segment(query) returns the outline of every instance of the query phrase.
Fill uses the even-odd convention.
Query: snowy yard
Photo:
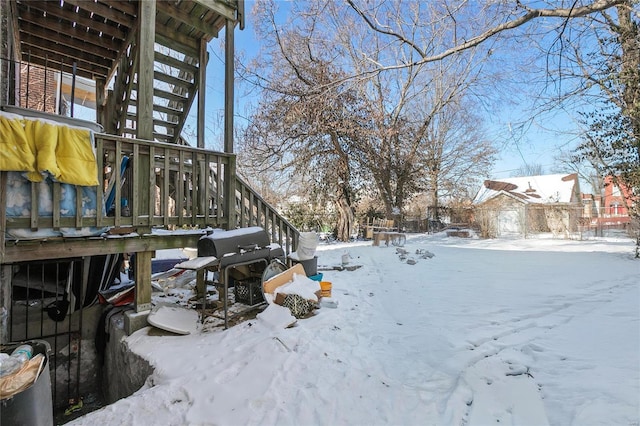
[[[324,279],[333,283],[333,298],[340,305],[335,309],[323,307],[290,329],[272,329],[259,319],[249,320],[225,331],[200,332],[186,336],[154,337],[145,328],[128,337],[130,347],[156,367],[146,386],[129,398],[71,422],[75,425],[468,425],[506,424],[525,425],[639,425],[640,413],[640,260],[633,260],[633,243],[628,239],[574,241],[547,239],[523,240],[484,240],[412,235],[404,248],[411,254],[422,248],[436,254],[431,260],[415,257],[415,266],[400,261],[394,247],[372,247],[370,242],[319,246],[319,265],[339,264],[344,251],[350,252],[351,263],[364,265],[358,270],[324,272]]]

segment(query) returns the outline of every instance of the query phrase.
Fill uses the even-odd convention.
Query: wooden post
[[[17,5],[15,1],[6,1],[2,0],[3,5],[2,16],[6,18],[6,43],[7,49],[5,58],[9,60],[7,67],[7,74],[3,76],[8,86],[6,89],[7,93],[6,98],[2,101],[9,105],[19,105],[20,72],[19,63],[22,59],[20,49],[20,33],[18,27],[18,22]]]
[[[201,39],[200,42],[199,69],[198,67],[198,100],[197,123],[197,146],[200,148],[205,148],[205,140],[204,136],[205,132],[205,127],[204,123],[205,119],[205,103],[206,81],[206,70],[208,62],[207,45],[205,39]]]
[[[234,95],[234,22],[227,19],[225,31],[225,86],[224,149],[226,153],[234,153],[233,135]],[[225,189],[225,213],[227,221],[227,229],[231,230],[236,228],[236,210],[235,206],[236,202],[236,168],[235,157],[231,157],[228,164],[225,167],[224,183]]]
[[[2,0],[0,0],[0,104],[7,104],[7,100],[6,98],[8,87],[7,88],[8,80],[8,75],[5,75],[10,65],[8,47],[8,30],[9,26],[8,21],[8,3]]]
[[[143,1],[139,3],[140,11],[139,15],[140,27],[138,34],[138,65],[137,69],[138,81],[137,118],[137,138],[147,140],[154,140],[153,129],[153,99],[155,39],[156,7],[156,1]],[[148,153],[140,153],[134,165],[137,169],[136,194],[135,200],[136,210],[139,214],[146,216],[145,220],[138,219],[136,224],[140,232],[149,232],[152,217],[146,217],[147,213],[154,211],[151,205],[150,190],[155,187],[155,177],[151,168],[152,160]],[[115,201],[119,203],[120,199]]]
[[[224,141],[224,152],[233,154],[234,150],[233,138],[234,112],[234,37],[234,22],[227,19],[225,31],[225,93]]]
[[[231,230],[236,229],[237,224],[236,203],[236,156],[231,156],[228,163],[225,167],[224,194],[224,211],[227,221],[227,230]]]
[[[9,317],[11,312],[12,290],[12,266],[5,264],[0,266],[0,344],[7,344],[10,340]]]
[[[96,85],[95,89],[96,91],[96,121],[104,127],[102,128],[106,131],[107,115],[106,101],[105,94],[106,85],[104,79],[96,79],[95,83]],[[108,115],[110,116],[110,111]]]
[[[153,140],[153,99],[155,40],[156,8],[156,1],[141,1],[139,5],[138,55],[137,80],[138,87],[137,100],[137,137],[141,139]],[[151,310],[151,260],[154,255],[153,251],[136,252],[135,271],[136,292],[135,299],[135,308],[136,312]],[[137,212],[146,212],[150,211],[149,186],[154,187],[155,181],[150,180],[151,168],[151,159],[149,154],[140,154],[136,163],[138,181],[134,183],[138,189],[136,198]],[[149,218],[148,226],[150,226],[151,218]],[[116,200],[117,204],[121,200]]]
[[[7,192],[7,172],[3,171],[0,171],[0,222],[4,227],[6,224],[6,214]],[[5,245],[5,229],[0,232],[0,263],[4,263]]]
[[[156,1],[144,1],[139,3],[140,11],[139,15],[140,27],[138,34],[138,78],[137,82],[138,86],[137,113],[137,136],[142,139],[153,140],[153,98],[155,38],[156,8]]]
[[[135,312],[141,312],[151,310],[151,261],[155,253],[154,251],[144,251],[142,252],[137,252],[135,259],[135,281],[136,285],[135,294]]]

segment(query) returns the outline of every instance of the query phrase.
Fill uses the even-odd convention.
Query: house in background
[[[583,212],[582,217],[589,220],[599,217],[602,206],[602,197],[598,196],[588,193],[582,193],[581,197],[583,208]]]
[[[498,180],[485,180],[482,187],[478,192],[473,202],[475,223],[480,229],[483,237],[526,236],[530,234],[547,232],[568,237],[570,233],[576,231],[583,209],[578,178],[577,174],[553,174],[548,175],[517,177]]]
[[[631,191],[623,185],[617,185],[614,180],[613,176],[606,176],[604,182],[604,204],[603,217],[612,218],[612,217],[619,218],[624,217],[629,218],[627,207],[631,202]]]
[[[593,196],[589,194],[583,194],[583,202],[585,202],[585,213],[583,217],[589,220],[589,227],[596,230],[596,232],[601,234],[603,229],[624,229],[630,224],[631,220],[628,210],[628,207],[633,205],[632,194],[630,190],[623,185],[616,184],[615,180],[613,176],[606,176],[604,179],[604,186],[603,193],[599,195]],[[587,203],[585,197],[592,197],[594,205],[597,205],[597,210],[589,215]]]

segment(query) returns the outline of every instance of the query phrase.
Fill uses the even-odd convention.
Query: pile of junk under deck
[[[297,250],[286,257],[280,244],[271,243],[267,233],[262,227],[248,227],[229,231],[214,230],[201,237],[197,245],[197,252],[183,249],[181,257],[160,258],[153,261],[152,276],[152,301],[153,307],[147,321],[151,325],[177,334],[189,334],[200,327],[221,326],[228,327],[231,320],[242,318],[252,312],[262,311],[260,315],[291,326],[297,319],[309,316],[321,304],[334,308],[336,304],[331,298],[331,282],[322,281],[323,274],[317,272],[317,258],[315,254],[318,238],[314,232],[302,233]],[[128,277],[133,274],[121,273],[112,286],[100,296],[107,303],[117,306],[127,305],[133,301],[134,283]],[[134,258],[131,267],[136,268]]]

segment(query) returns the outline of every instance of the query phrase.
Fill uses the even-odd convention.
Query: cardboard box
[[[264,282],[263,287],[264,293],[268,293],[273,294],[275,289],[293,280],[293,275],[296,274],[306,276],[304,268],[302,264],[298,263],[296,265]]]

